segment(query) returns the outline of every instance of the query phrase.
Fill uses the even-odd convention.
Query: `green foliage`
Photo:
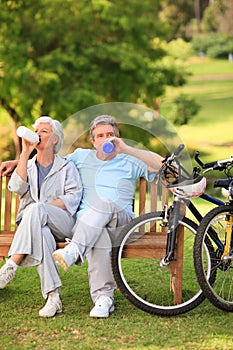
[[[212,58],[228,58],[228,54],[233,52],[233,38],[221,33],[210,33],[212,34],[207,34],[193,39],[192,43],[194,50],[198,53],[202,52],[206,54],[208,56]]]
[[[155,38],[165,38],[166,32],[165,26],[156,15],[159,8],[159,1],[148,1],[140,3],[135,0],[101,1],[71,0],[67,1],[59,0],[39,0],[35,2],[10,0],[2,2],[0,6],[0,19],[1,23],[0,34],[1,45],[0,50],[1,59],[0,96],[2,106],[11,114],[16,123],[31,124],[34,118],[43,114],[49,114],[63,120],[69,115],[88,106],[111,101],[142,103],[152,106],[154,98],[163,94],[166,85],[183,84],[185,72],[180,72],[174,62],[172,66],[165,66],[160,62],[167,54],[162,41]]]
[[[229,54],[232,53],[233,53],[233,38],[226,39],[222,38],[224,39],[217,43],[213,46],[208,48],[207,53],[208,56],[212,58],[228,58]]]
[[[230,53],[233,53],[233,15],[232,17],[233,9],[233,2],[226,0],[217,0],[212,2],[205,11],[201,24],[203,33],[205,33],[201,36],[199,36],[193,40],[193,46],[197,53],[202,52],[208,56],[212,58],[227,58]]]
[[[1,154],[0,158],[2,162],[3,161],[14,158],[15,151],[13,142],[12,138],[9,138],[9,134],[10,136],[11,134],[10,126],[5,125],[1,125],[0,130],[0,146]]]
[[[195,100],[195,99],[182,93],[179,95],[173,100],[169,119],[176,125],[183,125],[188,124],[188,123],[198,112],[200,108],[200,106]]]
[[[192,44],[185,41],[181,38],[178,39],[170,41],[167,45],[167,50],[169,54],[170,55],[176,58],[178,58],[182,60],[186,60],[192,56],[193,55],[193,51]]]
[[[185,39],[189,38],[189,35],[187,31],[187,27],[190,21],[195,17],[194,4],[194,0],[161,0],[160,5],[159,17],[162,23],[164,24],[167,31],[167,40],[171,40],[176,39],[181,37]],[[205,8],[206,4],[202,4],[204,8]]]
[[[215,0],[208,6],[204,13],[202,21],[202,26],[203,32],[207,33],[214,32],[218,32],[227,35],[231,37],[233,36],[233,15],[232,17],[233,9],[233,2],[228,0]]]

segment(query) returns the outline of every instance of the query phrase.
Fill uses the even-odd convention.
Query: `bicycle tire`
[[[196,280],[193,258],[193,249],[194,239],[197,228],[197,224],[185,217],[178,223],[184,227],[184,248],[185,255],[183,261],[182,298],[180,304],[174,305],[174,296],[171,290],[170,267],[160,267],[161,256],[157,258],[153,256],[146,258],[142,258],[137,256],[128,258],[124,257],[124,247],[131,241],[136,239],[140,231],[140,226],[146,227],[147,225],[156,224],[156,235],[161,226],[163,219],[164,212],[152,212],[140,216],[132,220],[121,232],[118,243],[113,247],[112,254],[112,268],[114,277],[118,287],[124,296],[133,304],[140,309],[148,313],[163,316],[173,316],[187,312],[198,306],[204,300],[204,296]],[[138,240],[142,239],[147,240],[145,233]]]
[[[213,238],[210,233],[213,229],[218,235],[218,237],[222,243],[224,243],[225,237],[225,228],[227,221],[227,213],[233,215],[233,204],[213,208],[203,219],[197,231],[194,246],[194,261],[195,269],[198,281],[202,289],[204,294],[209,301],[218,308],[229,312],[233,312],[233,260],[229,259],[225,260],[221,259],[221,250],[215,243]],[[206,278],[205,269],[206,256],[203,253],[203,243],[207,238],[210,240],[215,250],[214,258],[212,258],[211,268],[211,275],[215,273],[215,280],[213,284]],[[231,246],[231,257],[233,254],[233,246]]]

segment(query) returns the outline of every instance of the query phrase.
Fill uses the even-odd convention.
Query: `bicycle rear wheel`
[[[196,307],[204,300],[204,296],[197,282],[195,273],[193,257],[193,247],[197,226],[194,222],[186,218],[182,219],[179,224],[184,230],[184,238],[183,257],[181,263],[178,268],[173,269],[176,261],[165,267],[160,267],[160,261],[166,254],[166,233],[164,236],[163,218],[164,212],[155,212],[143,215],[133,220],[123,229],[117,246],[113,247],[112,256],[112,265],[113,273],[119,289],[123,293],[125,297],[137,307],[146,312],[163,316],[172,316],[184,313]],[[175,296],[174,280],[179,273],[183,274],[177,291],[182,293],[178,299]],[[139,248],[143,245],[143,249]]]
[[[223,310],[231,312],[233,311],[233,241],[232,226],[231,229],[231,234],[230,251],[223,253],[225,244],[226,232],[226,228],[229,223],[229,218],[233,216],[233,204],[229,205],[217,207],[211,210],[203,219],[198,229],[195,241],[194,250],[194,261],[197,278],[205,296],[206,296],[213,305]],[[211,274],[216,276],[215,281],[212,285],[206,276],[206,264],[208,264],[206,255],[203,251],[204,242],[208,239],[216,252],[212,258],[211,267]]]

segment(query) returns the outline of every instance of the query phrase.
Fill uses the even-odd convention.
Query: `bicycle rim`
[[[223,310],[233,312],[233,251],[232,241],[231,243],[231,248],[229,254],[225,255],[225,260],[221,244],[224,246],[226,234],[226,226],[228,222],[229,215],[233,215],[233,205],[227,205],[212,209],[204,218],[198,229],[194,247],[194,253],[195,267],[198,280],[204,294],[213,305]],[[212,284],[205,274],[206,265],[206,256],[203,251],[203,242],[208,239],[210,241],[215,251],[214,257],[212,257],[211,267],[211,276],[215,275],[215,280]],[[218,238],[218,244],[216,240],[216,234]]]
[[[179,223],[184,229],[184,237],[183,262],[181,267],[182,271],[182,293],[180,301],[175,300],[173,284],[174,280],[174,272],[170,265],[165,267],[160,267],[161,258],[165,256],[166,252],[166,240],[159,238],[163,232],[164,228],[162,225],[162,213],[157,212],[143,215],[135,219],[124,228],[121,233],[121,237],[117,247],[113,247],[112,258],[112,267],[114,276],[117,283],[118,287],[127,299],[137,307],[146,312],[163,316],[174,316],[189,311],[197,306],[204,300],[204,296],[197,282],[195,273],[193,257],[193,249],[195,234],[197,229],[197,225],[187,218],[183,218]],[[144,239],[144,247],[147,242],[148,250],[144,249],[144,253],[136,252],[131,254],[131,258],[124,257],[126,244],[135,242],[139,242]],[[154,237],[150,234],[147,240],[147,234],[141,234],[141,232],[147,232],[151,230],[151,227],[155,228]]]

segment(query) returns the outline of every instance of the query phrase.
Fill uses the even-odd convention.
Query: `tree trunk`
[[[19,138],[16,133],[16,131],[18,126],[16,122],[12,117],[13,116],[9,115],[10,122],[11,128],[12,126],[13,135],[13,139],[15,147],[15,159],[19,159],[19,158],[21,151],[21,143]]]

